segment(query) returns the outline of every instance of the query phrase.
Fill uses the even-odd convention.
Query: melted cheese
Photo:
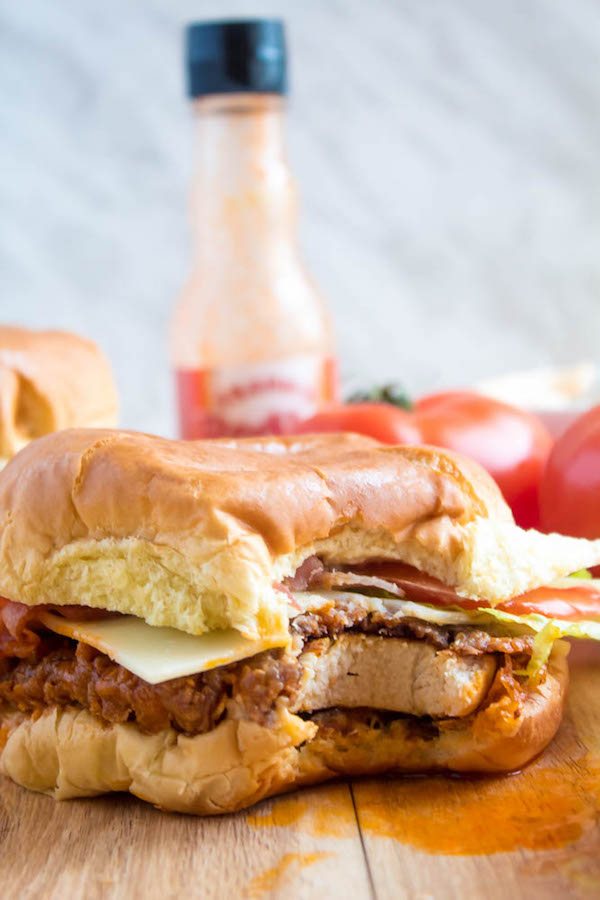
[[[99,650],[133,673],[153,685],[179,677],[195,674],[253,656],[261,651],[281,645],[281,641],[268,640],[252,641],[245,638],[232,628],[200,635],[192,635],[172,628],[151,626],[141,619],[133,616],[121,616],[90,622],[72,621],[50,612],[45,612],[39,617],[43,624],[52,631],[87,644]]]

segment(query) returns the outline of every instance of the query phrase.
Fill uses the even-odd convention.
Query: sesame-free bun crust
[[[546,679],[537,687],[531,688],[518,716],[512,699],[506,694],[466,719],[449,719],[439,722],[437,735],[422,733],[411,718],[398,718],[381,730],[365,724],[348,734],[320,723],[318,714],[312,722],[280,709],[276,724],[268,728],[246,720],[227,719],[207,734],[188,738],[170,729],[155,735],[142,735],[134,724],[104,726],[84,710],[52,708],[35,719],[16,712],[0,712],[0,771],[22,786],[62,799],[91,796],[112,791],[126,791],[167,810],[209,815],[230,812],[250,806],[262,798],[340,776],[379,774],[385,772],[429,772],[437,770],[464,772],[501,772],[519,769],[544,749],[559,728],[568,679],[566,661],[562,648],[557,648],[550,660]]]
[[[73,334],[55,331],[34,331],[17,327],[0,326],[0,466],[31,440],[54,431],[75,426],[112,426],[116,424],[118,404],[116,388],[108,362],[97,346],[92,342]]]
[[[329,435],[232,441],[178,442],[133,432],[81,429],[55,433],[28,445],[0,474],[0,596],[27,604],[81,604],[140,616],[152,625],[171,626],[192,633],[233,626],[252,639],[259,635],[287,639],[287,596],[273,586],[315,552],[331,563],[351,563],[374,558],[403,560],[457,588],[460,593],[498,602],[580,568],[600,562],[600,543],[518,530],[495,483],[477,464],[460,457],[431,447],[389,447],[356,435]]]

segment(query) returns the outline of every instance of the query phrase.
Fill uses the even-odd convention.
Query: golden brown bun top
[[[59,429],[79,426],[116,424],[118,404],[116,389],[108,361],[93,342],[72,334],[55,331],[33,331],[21,328],[0,326],[0,460],[9,458],[30,440]]]
[[[497,601],[600,559],[600,543],[526,533],[517,529],[495,483],[478,465],[453,454],[427,447],[390,447],[356,435],[323,435],[229,441],[178,442],[133,432],[89,429],[58,432],[28,445],[0,474],[0,595],[27,603],[79,603],[133,613],[156,625],[171,625],[194,633],[230,625],[249,635],[283,629],[286,612],[285,595],[271,587],[314,552],[334,563],[350,563],[370,558],[394,558],[409,562],[468,593]]]
[[[361,529],[397,534],[416,522],[443,517],[465,524],[478,516],[512,518],[496,485],[481,468],[450,454],[423,447],[389,447],[356,435],[321,435],[276,438],[185,442],[126,431],[75,429],[43,438],[27,448],[7,469],[0,483],[0,528],[10,515],[14,529],[22,528],[21,543],[37,544],[33,534],[51,534],[54,548],[82,538],[138,538],[163,543],[200,542],[207,539],[226,540],[233,524],[244,533],[260,535],[273,559],[329,536],[345,524],[353,523]]]

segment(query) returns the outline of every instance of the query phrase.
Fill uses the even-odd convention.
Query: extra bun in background
[[[55,331],[36,331],[18,327],[0,326],[0,467],[31,440],[61,429],[79,426],[108,427],[116,425],[118,413],[118,399],[116,387],[108,361],[98,347],[91,341],[70,333]]]

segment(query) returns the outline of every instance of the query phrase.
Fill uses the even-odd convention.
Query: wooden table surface
[[[0,778],[0,851],[3,898],[173,898],[177,897],[228,898],[461,898],[545,900],[553,897],[583,898],[600,897],[600,652],[582,645],[572,661],[570,694],[564,723],[552,746],[523,773],[503,778],[428,778],[361,780],[318,787],[260,804],[248,812],[217,819],[202,819],[161,813],[133,798],[118,796],[62,803],[25,791]]]

